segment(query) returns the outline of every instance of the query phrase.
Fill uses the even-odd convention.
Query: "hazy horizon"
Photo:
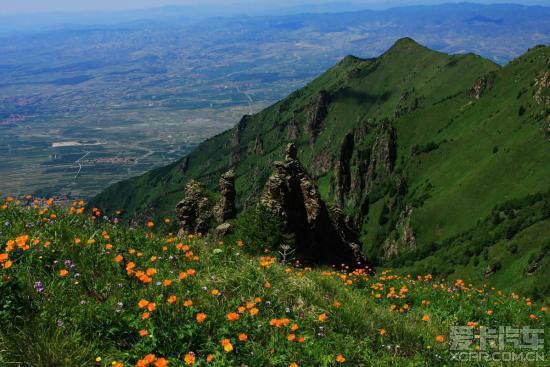
[[[353,5],[354,9],[358,7],[377,9],[400,6],[421,5],[432,5],[452,3],[460,3],[497,4],[503,3],[525,5],[543,5],[550,6],[550,0],[517,0],[513,1],[483,0],[471,0],[467,1],[455,0],[440,1],[436,0],[408,0],[404,1],[392,0],[350,0],[346,1],[330,0],[308,0],[302,1],[280,0],[274,6],[273,2],[265,0],[249,1],[238,0],[234,1],[212,0],[119,0],[115,2],[104,0],[77,2],[66,0],[53,0],[46,2],[39,0],[23,0],[16,2],[0,2],[0,16],[13,15],[23,15],[41,13],[66,13],[113,12],[152,9],[168,6],[187,6],[195,8],[226,9],[236,10],[245,13],[249,10],[253,12],[266,9],[312,7],[321,6],[331,6],[337,9],[341,5],[341,11],[345,11],[348,5]]]

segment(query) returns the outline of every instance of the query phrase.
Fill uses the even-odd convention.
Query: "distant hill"
[[[349,56],[302,89],[255,115],[243,117],[236,127],[204,142],[191,154],[170,165],[113,185],[92,200],[91,205],[110,210],[126,210],[128,217],[143,218],[169,215],[183,195],[184,184],[194,178],[215,191],[220,174],[231,168],[236,172],[237,205],[240,209],[255,204],[272,169],[272,162],[282,157],[284,144],[296,143],[300,160],[315,179],[324,201],[341,208],[360,235],[363,251],[370,260],[380,266],[393,266],[410,272],[427,272],[478,281],[488,281],[501,287],[513,286],[534,293],[548,293],[547,282],[539,282],[548,276],[550,208],[549,82],[550,47],[536,47],[503,67],[473,54],[449,55],[433,51],[405,37],[378,58],[364,59]]]

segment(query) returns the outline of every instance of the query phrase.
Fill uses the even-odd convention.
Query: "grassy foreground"
[[[469,325],[477,335],[481,326],[529,326],[547,330],[547,308],[515,293],[464,284],[460,280],[449,284],[429,276],[400,276],[388,270],[371,277],[365,269],[311,269],[283,263],[277,253],[266,252],[262,257],[250,255],[251,244],[218,242],[210,238],[161,236],[163,224],[147,223],[142,228],[131,229],[104,218],[97,211],[93,217],[84,212],[83,203],[75,203],[70,207],[59,207],[51,202],[37,202],[29,198],[20,202],[9,198],[0,200],[0,359],[0,366],[19,362],[25,366],[224,366],[291,366],[450,365],[449,334],[451,325]]]

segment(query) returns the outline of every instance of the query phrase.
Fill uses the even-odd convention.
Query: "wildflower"
[[[141,309],[146,308],[149,303],[150,302],[144,299],[141,299],[138,303],[138,307]]]
[[[216,289],[212,289],[211,291],[211,295],[213,296],[217,296],[221,293]]]
[[[191,307],[193,305],[193,301],[191,300],[185,300],[183,303],[184,306],[187,307]]]
[[[155,367],[167,367],[169,365],[169,361],[164,358],[159,358],[154,364]]]
[[[144,312],[142,315],[142,320],[145,320],[150,318],[150,313],[148,312]]]
[[[146,225],[148,228],[153,228],[154,226],[154,222],[150,221],[148,221]]]
[[[251,316],[254,316],[258,314],[259,310],[258,308],[254,307],[250,309],[249,312]]]
[[[198,313],[196,316],[196,320],[198,323],[202,323],[206,320],[207,316],[205,313]]]
[[[186,365],[194,365],[195,363],[196,358],[194,354],[195,353],[190,352],[186,354],[184,358],[184,361]]]
[[[162,283],[164,287],[167,287],[171,285],[172,283],[173,282],[169,279],[167,279],[163,280],[163,283]]]
[[[335,301],[333,305],[334,305],[335,308],[339,308],[341,307],[341,303],[339,301]]]
[[[442,343],[443,343],[445,339],[446,338],[442,335],[437,335],[439,336],[436,336],[435,340],[437,341],[435,342]]]
[[[13,265],[12,261],[8,260],[9,261],[4,262],[3,267],[5,269],[9,269]]]
[[[294,331],[298,329],[299,328],[298,324],[294,323],[293,323],[290,328],[293,332]]]
[[[183,279],[187,278],[188,274],[185,272],[180,272],[178,277],[180,281],[181,280],[185,280]]]
[[[211,362],[214,358],[215,357],[211,354],[208,354],[206,360],[207,362]]]
[[[529,317],[532,321],[533,320],[537,319],[537,316],[533,314],[530,314]]]
[[[323,314],[319,315],[318,319],[320,322],[324,322],[326,321],[328,317],[327,317],[326,313],[321,313]]]
[[[154,303],[149,303],[147,306],[148,311],[152,312],[156,310],[156,304]]]
[[[34,283],[34,288],[38,293],[42,293],[44,290],[45,289],[43,283],[40,281],[38,281]]]
[[[384,329],[380,329],[379,332],[380,336],[381,334],[382,336],[386,334],[386,330]]]
[[[139,335],[142,337],[144,337],[148,335],[148,331],[144,329],[143,329],[139,331]]]
[[[171,295],[168,299],[168,303],[172,304],[176,302],[177,301],[177,297],[175,295]]]
[[[487,316],[488,315],[492,315],[493,314],[493,310],[490,309],[486,311]]]
[[[225,352],[228,353],[232,351],[233,351],[233,346],[230,341],[229,339],[222,339],[221,342],[221,344]]]
[[[293,341],[297,338],[296,337],[294,333],[290,333],[287,337],[287,340],[292,342]]]
[[[234,312],[230,312],[232,313],[227,314],[227,318],[228,320],[234,322],[232,321],[237,321],[239,318],[239,314]]]
[[[247,334],[241,333],[240,335],[239,333],[238,339],[239,337],[239,341],[244,342],[248,340],[248,338]]]
[[[65,269],[63,269],[59,271],[59,276],[64,277],[66,277],[68,275],[68,271]]]
[[[428,321],[430,320],[430,316],[426,314],[427,315],[423,315],[422,320],[423,321]]]
[[[336,361],[339,363],[343,363],[347,360],[346,359],[343,355],[339,354],[336,357]]]
[[[123,256],[121,255],[117,255],[114,260],[115,262],[119,263],[123,261]]]
[[[293,362],[291,363],[290,363],[288,367],[299,367],[297,363]]]

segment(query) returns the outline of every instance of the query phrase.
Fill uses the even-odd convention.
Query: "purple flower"
[[[64,264],[66,265],[64,266],[71,266],[72,264],[71,260],[70,259],[66,259],[68,260],[65,260]]]
[[[45,289],[43,283],[40,281],[38,281],[34,283],[34,288],[38,293],[42,293],[44,290]]]

